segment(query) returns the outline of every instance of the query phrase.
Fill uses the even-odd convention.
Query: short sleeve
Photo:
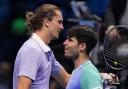
[[[18,76],[25,76],[33,80],[35,80],[37,72],[39,68],[41,62],[40,61],[41,53],[37,50],[33,48],[29,48],[29,49],[24,50],[18,55],[20,55],[19,58],[20,59],[19,64],[19,72]]]

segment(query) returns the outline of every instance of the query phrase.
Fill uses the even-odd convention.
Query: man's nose
[[[63,45],[66,45],[68,42],[67,38],[63,43]]]
[[[64,29],[63,24],[61,24],[60,27],[62,30]]]

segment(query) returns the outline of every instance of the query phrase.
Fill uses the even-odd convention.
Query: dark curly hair
[[[77,39],[78,43],[78,44],[85,43],[86,43],[87,48],[86,48],[85,52],[86,52],[88,56],[89,54],[92,49],[93,47],[94,49],[94,47],[97,43],[97,41],[98,37],[96,32],[93,30],[95,29],[89,26],[85,26],[79,25],[78,26],[74,26],[70,28],[67,35],[68,35],[68,38],[75,37]]]

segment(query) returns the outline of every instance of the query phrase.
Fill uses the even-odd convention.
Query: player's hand
[[[118,82],[118,78],[115,74],[111,73],[101,73],[101,75],[103,79],[103,80],[108,79],[110,84],[113,84]]]
[[[119,82],[118,76],[114,75],[116,74],[110,73],[108,74],[110,75],[112,79],[108,82],[110,82],[110,84],[114,84],[118,82]]]

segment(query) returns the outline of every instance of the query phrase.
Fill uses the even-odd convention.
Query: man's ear
[[[43,25],[46,27],[50,26],[49,25],[49,20],[46,18],[44,18]]]
[[[86,49],[86,43],[81,43],[80,46],[80,50],[82,51]]]

